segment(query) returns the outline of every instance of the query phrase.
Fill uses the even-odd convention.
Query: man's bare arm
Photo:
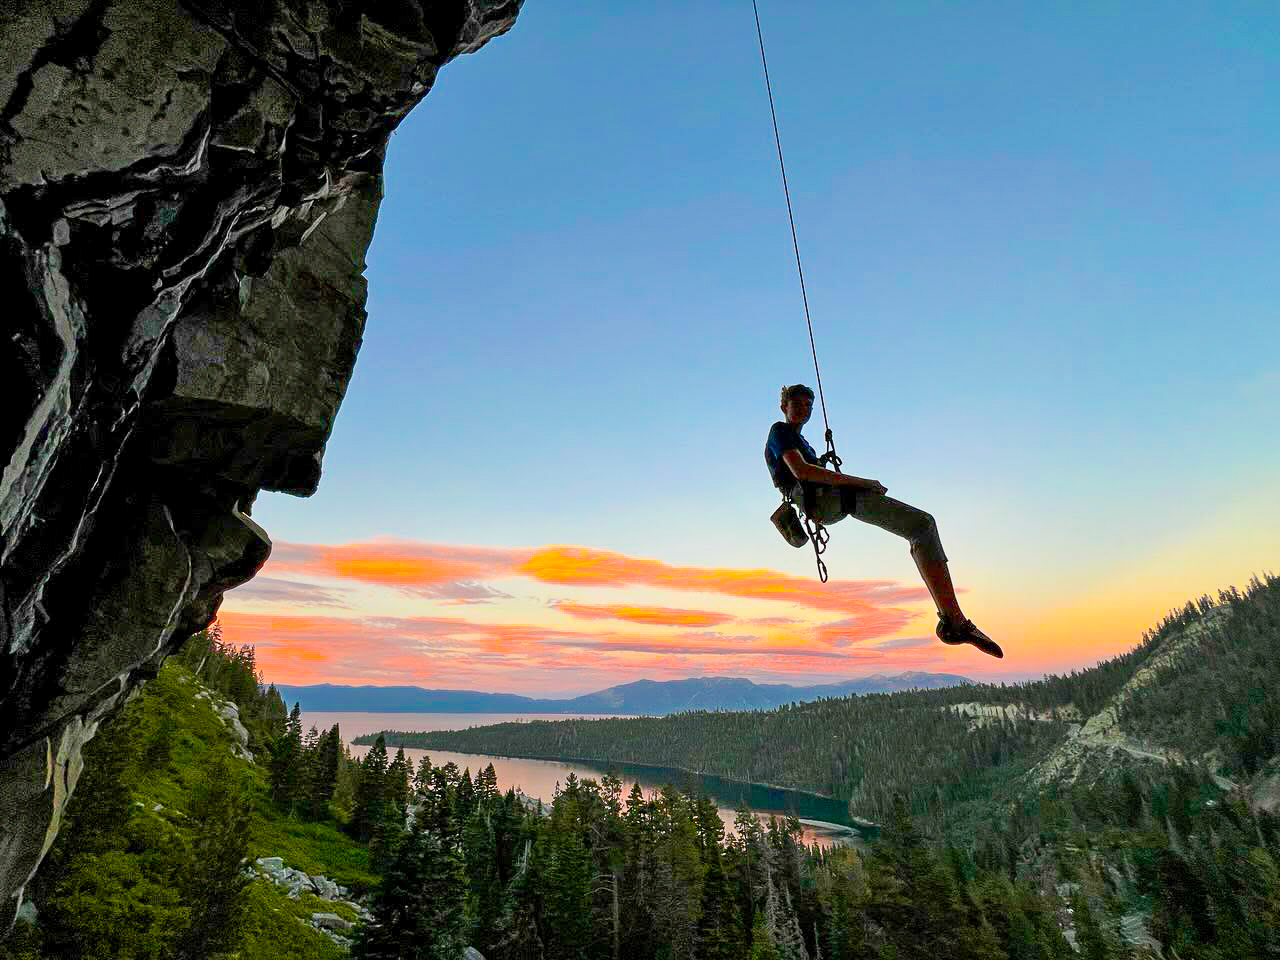
[[[791,449],[783,453],[783,460],[798,480],[807,482],[837,486],[850,486],[859,489],[870,490],[883,494],[888,489],[877,481],[839,473],[806,462],[799,450]]]

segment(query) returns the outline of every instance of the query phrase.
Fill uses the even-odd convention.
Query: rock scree
[[[366,320],[364,264],[382,192],[382,167],[389,134],[431,87],[441,66],[511,28],[523,0],[395,0],[375,5],[338,0],[262,0],[252,5],[203,0],[18,0],[0,6],[0,333],[0,700],[0,931],[6,929],[48,847],[82,768],[81,749],[105,718],[155,672],[168,652],[211,621],[226,590],[251,578],[270,554],[270,538],[248,515],[260,489],[308,495],[316,489],[325,445],[350,378]]]

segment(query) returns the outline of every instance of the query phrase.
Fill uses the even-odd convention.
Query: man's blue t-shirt
[[[785,492],[789,491],[799,482],[783,459],[783,455],[786,451],[794,449],[799,450],[804,460],[815,465],[820,465],[820,461],[814,450],[797,428],[785,422],[780,421],[773,424],[769,434],[764,453],[766,463],[775,487]]]

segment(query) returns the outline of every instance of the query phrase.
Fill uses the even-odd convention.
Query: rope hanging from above
[[[827,412],[805,283],[777,118],[770,80],[757,0],[752,0],[760,52],[780,168],[805,316],[824,424],[826,451],[820,458],[821,464],[839,472],[842,462],[836,451]],[[805,528],[814,549],[820,581],[824,583],[828,581],[828,571],[822,556],[828,544],[829,534],[823,524],[806,515]]]
[[[805,316],[824,424],[827,450],[822,459],[832,464],[837,472],[842,462],[836,454],[827,412],[808,301],[785,165],[771,84],[769,75],[757,0],[752,0],[762,65],[770,107],[773,128],[790,227]]]

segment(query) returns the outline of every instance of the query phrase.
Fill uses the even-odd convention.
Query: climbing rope
[[[827,452],[822,459],[831,462],[837,471],[842,462],[836,454],[827,412],[809,307],[788,183],[767,62],[757,1],[752,0],[763,70],[770,107],[771,116],[785,197],[805,316],[824,424]]]
[[[785,165],[768,68],[757,0],[752,0],[760,52],[785,197],[806,322],[818,389],[820,404],[824,420],[826,451],[819,459],[823,466],[830,464],[832,469],[839,473],[842,462],[835,449],[832,430],[829,423],[810,313]],[[827,568],[822,558],[827,546],[829,534],[823,524],[810,518],[805,512],[805,526],[814,549],[820,579],[824,584],[828,578]]]

